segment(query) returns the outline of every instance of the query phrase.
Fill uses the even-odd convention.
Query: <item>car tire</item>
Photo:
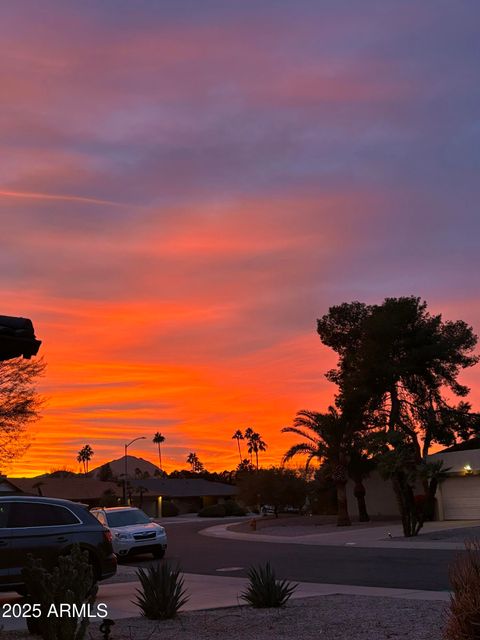
[[[158,547],[152,551],[153,557],[156,559],[162,559],[164,556],[165,555],[165,551],[162,547]]]

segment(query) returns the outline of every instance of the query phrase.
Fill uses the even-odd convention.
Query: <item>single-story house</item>
[[[132,495],[132,502],[141,508],[152,517],[161,517],[161,507],[164,500],[170,501],[176,505],[181,513],[197,512],[203,507],[234,498],[238,491],[235,486],[223,483],[214,482],[199,478],[199,479],[148,478],[139,480],[130,480],[130,484],[133,490]]]
[[[91,478],[79,477],[49,478],[51,477],[40,478],[14,478],[10,480],[24,493],[48,497],[66,499],[86,504],[91,507],[96,506],[113,506],[120,503],[122,495],[122,491],[115,482],[105,482]]]
[[[363,482],[366,491],[365,498],[368,514],[374,517],[394,518],[396,519],[400,517],[398,503],[391,481],[383,479],[377,471],[373,471]],[[358,516],[357,503],[354,493],[355,484],[350,478],[347,484],[347,501],[350,515],[355,519]]]
[[[149,478],[138,480],[129,479],[129,491],[130,503],[141,508],[152,517],[161,517],[163,500],[172,501],[178,508],[180,513],[196,512],[203,507],[234,497],[237,492],[236,486],[208,481],[204,479],[173,479]],[[40,478],[26,478],[0,479],[0,491],[19,493],[66,499],[84,503],[90,506],[113,506],[122,504],[123,496],[123,487],[121,483],[99,480],[89,477]]]
[[[0,495],[14,495],[24,493],[19,487],[10,480],[5,477],[0,475]]]
[[[446,478],[440,483],[437,493],[438,519],[443,520],[480,520],[480,438],[473,438],[468,441],[454,446],[429,456],[429,462],[442,461],[447,474]]]

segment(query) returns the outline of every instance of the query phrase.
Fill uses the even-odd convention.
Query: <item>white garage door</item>
[[[448,478],[442,483],[441,488],[444,512],[444,519],[449,520],[474,519],[480,519],[480,476],[467,476],[465,477],[454,477]]]

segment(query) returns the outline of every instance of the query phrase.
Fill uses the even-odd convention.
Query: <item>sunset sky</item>
[[[0,118],[1,314],[32,318],[48,368],[40,388],[47,398],[42,420],[33,427],[30,451],[8,471],[13,475],[33,475],[64,466],[77,470],[76,453],[87,442],[95,449],[94,466],[122,455],[124,443],[139,435],[149,439],[129,452],[156,461],[156,449],[150,441],[157,430],[165,434],[164,457],[166,470],[185,467],[186,454],[194,450],[210,471],[234,467],[239,461],[232,432],[250,426],[259,431],[270,447],[262,462],[276,465],[292,441],[280,433],[299,409],[325,410],[335,390],[322,375],[336,359],[319,341],[315,319],[342,301],[381,302],[385,296],[419,295],[447,319],[465,319],[480,333],[479,273],[480,269],[480,90],[479,3],[468,1],[316,1],[72,0],[14,1],[0,7]],[[473,406],[480,407],[480,364],[462,378],[471,385]]]

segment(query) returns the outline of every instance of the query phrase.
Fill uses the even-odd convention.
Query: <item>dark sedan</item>
[[[28,554],[42,559],[46,568],[51,568],[56,564],[58,556],[68,553],[73,544],[78,543],[82,549],[87,550],[97,580],[102,580],[115,574],[117,563],[113,550],[110,532],[80,504],[65,500],[42,497],[26,496],[0,496],[0,591],[22,591],[22,569],[25,565]]]

